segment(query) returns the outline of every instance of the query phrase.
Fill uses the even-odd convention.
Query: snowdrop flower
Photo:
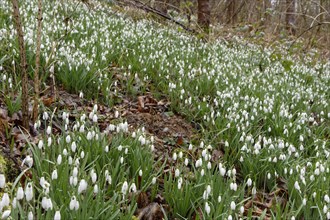
[[[4,188],[6,184],[6,179],[4,174],[0,174],[0,188]]]
[[[181,170],[177,169],[175,171],[175,177],[179,177],[180,173],[180,171]]]
[[[327,193],[324,197],[324,201],[327,201],[325,202],[330,203],[330,198],[328,194]]]
[[[17,207],[17,199],[15,196],[12,201],[12,208],[16,209]],[[0,209],[1,209],[1,208],[0,207]]]
[[[97,179],[97,174],[93,171],[95,170],[92,170],[91,175],[92,182],[95,183]]]
[[[29,211],[28,216],[28,220],[33,220],[34,217],[32,211]]]
[[[207,214],[208,216],[210,213],[211,209],[208,203],[209,202],[205,202],[205,211]]]
[[[93,137],[92,132],[88,131],[87,136],[87,140],[91,140]]]
[[[69,209],[72,210],[76,210],[76,212],[79,208],[79,201],[77,201],[75,196],[72,196],[69,206]]]
[[[26,187],[25,190],[25,195],[26,199],[28,202],[32,200],[33,196],[33,189],[32,184],[33,183],[29,182]]]
[[[107,154],[109,151],[109,146],[107,144],[104,149]]]
[[[140,178],[143,174],[143,172],[140,168],[139,173]]]
[[[80,154],[80,157],[83,159],[85,155],[84,151],[83,150]]]
[[[71,144],[71,148],[72,152],[75,152],[77,147],[76,143],[74,140]]]
[[[47,112],[44,112],[43,115],[43,120],[45,120],[45,121],[49,119],[49,116]]]
[[[11,212],[11,210],[6,210],[2,213],[1,218],[2,219],[6,219],[10,216]]]
[[[153,176],[152,181],[153,186],[155,184],[157,180],[156,177],[154,177]]]
[[[200,158],[196,161],[195,166],[197,168],[201,166],[202,166],[202,159]]]
[[[295,180],[294,186],[297,191],[301,192],[301,190],[298,182],[296,181]]]
[[[1,204],[0,205],[1,207],[5,207],[10,205],[10,199],[8,193],[4,193],[2,197]]]
[[[52,138],[50,137],[48,137],[47,142],[47,146],[49,146],[50,147],[52,143]]]
[[[137,191],[136,184],[134,183],[132,183],[129,189],[130,192],[136,192]]]
[[[95,195],[96,194],[97,194],[99,190],[98,187],[98,185],[94,185],[93,191]]]
[[[24,191],[22,187],[18,187],[18,189],[16,195],[17,200],[22,200],[24,197]]]
[[[73,171],[72,173],[73,177],[77,177],[78,175],[78,169],[79,168],[75,167],[74,166]]]
[[[205,172],[203,168],[201,171],[201,176],[204,176]]]
[[[54,216],[54,220],[61,220],[61,216],[60,211],[56,211]]]
[[[72,136],[68,135],[66,137],[66,143],[68,143],[68,145],[71,141],[71,137]]]
[[[256,187],[253,187],[252,190],[252,195],[256,195]]]
[[[307,199],[305,197],[302,202],[303,206],[305,206],[307,202]]]
[[[86,190],[87,188],[87,183],[83,178],[79,183],[78,190],[78,194],[80,194]]]
[[[178,153],[174,152],[172,158],[175,162],[177,159],[177,154]]]
[[[236,209],[236,205],[234,201],[232,201],[230,205],[230,207],[233,211],[234,210]]]
[[[185,158],[184,162],[185,166],[188,166],[189,161],[188,158]]]
[[[46,210],[47,211],[48,209],[52,210],[53,206],[52,202],[50,198],[43,197],[42,200],[42,208]]]
[[[248,178],[247,182],[247,186],[250,187],[252,185],[252,181],[251,178]]]
[[[244,212],[244,206],[241,206],[240,209],[240,213],[243,214]]]
[[[121,191],[123,195],[126,195],[128,189],[128,185],[127,181],[125,181],[122,186],[122,187]]]
[[[230,188],[231,190],[236,191],[237,189],[237,184],[235,183],[230,183]]]
[[[25,159],[22,161],[22,165],[20,166],[23,166],[25,164],[29,167],[31,168],[33,165],[33,158],[31,156],[27,155]]]
[[[232,218],[233,220],[232,215],[229,215],[227,220],[232,220]]]
[[[59,166],[62,162],[62,155],[60,155],[62,154],[58,155],[57,159],[57,163]]]
[[[95,113],[93,116],[93,119],[92,119],[94,123],[97,123],[98,119],[97,115]]]
[[[56,180],[58,178],[58,174],[56,168],[54,171],[53,169],[52,176],[52,180]]]
[[[39,140],[38,144],[38,148],[41,150],[42,149],[44,144],[43,145],[43,140]]]

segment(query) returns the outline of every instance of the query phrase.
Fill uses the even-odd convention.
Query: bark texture
[[[29,129],[29,120],[28,99],[28,85],[27,66],[25,49],[24,36],[23,29],[20,16],[18,0],[12,0],[13,10],[13,14],[19,45],[20,61],[22,76],[22,115],[23,117],[22,124],[24,128]]]
[[[198,24],[203,30],[207,32],[209,31],[210,23],[210,12],[211,14],[210,8],[210,4],[209,0],[198,0]]]

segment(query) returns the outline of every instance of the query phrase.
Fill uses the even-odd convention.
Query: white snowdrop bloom
[[[24,191],[22,187],[18,187],[16,195],[17,200],[22,200],[24,197]]]
[[[43,140],[39,140],[38,144],[38,148],[41,150],[42,149],[44,145]]]
[[[316,176],[320,175],[320,169],[318,168],[316,168],[314,172],[314,173]]]
[[[179,153],[179,158],[181,159],[183,156],[183,154],[181,150]]]
[[[222,200],[221,194],[220,196],[219,194],[217,201],[218,199],[218,202],[219,204]]]
[[[128,154],[128,148],[125,148],[125,149],[124,153],[127,154]]]
[[[98,105],[96,104],[94,104],[93,108],[93,112],[96,113],[98,109]]]
[[[6,179],[4,174],[0,174],[0,188],[4,188],[6,184]]]
[[[70,143],[71,141],[71,137],[72,136],[68,135],[66,137],[66,143]]]
[[[78,194],[80,194],[86,190],[88,185],[86,181],[83,179],[79,182],[78,190]]]
[[[156,177],[154,177],[153,176],[152,181],[153,186],[155,184],[157,180]]]
[[[188,158],[185,158],[184,162],[185,166],[188,166],[189,161]]]
[[[77,148],[76,142],[74,140],[71,144],[71,148],[72,152],[75,152]]]
[[[92,120],[94,115],[94,111],[91,111],[89,114],[89,119]]]
[[[211,192],[211,186],[209,185],[207,185],[206,190],[206,191],[209,195]]]
[[[122,151],[123,147],[124,146],[120,145],[117,147],[118,151]]]
[[[75,167],[74,166],[73,171],[72,173],[73,177],[77,177],[78,175],[78,169],[79,168]]]
[[[205,172],[203,168],[201,171],[201,176],[204,176]]]
[[[129,192],[131,192],[135,193],[137,191],[136,184],[134,183],[132,183],[129,189]]]
[[[65,120],[68,116],[69,115],[65,112],[63,112],[62,115],[62,120]]]
[[[231,210],[235,210],[236,209],[236,205],[234,201],[233,200],[230,204],[230,206]]]
[[[189,144],[188,149],[189,150],[191,151],[193,149],[193,145],[191,144]]]
[[[106,145],[104,149],[107,154],[109,151],[109,145]]]
[[[155,149],[154,145],[153,144],[150,146],[150,150],[153,152]]]
[[[17,199],[15,196],[12,201],[12,208],[16,209],[17,207]],[[1,210],[1,206],[0,208]]]
[[[323,213],[326,214],[328,212],[328,208],[327,205],[324,205],[323,209]]]
[[[301,190],[298,182],[296,181],[295,180],[294,186],[297,191],[301,192]]]
[[[30,182],[26,185],[25,190],[25,195],[26,199],[28,202],[32,200],[33,196],[33,190],[32,183]]]
[[[79,129],[79,132],[82,133],[85,131],[85,127],[84,124],[82,124]]]
[[[28,220],[33,220],[34,218],[32,211],[29,211],[28,216]]]
[[[82,159],[83,159],[85,155],[84,151],[81,151],[80,156]]]
[[[128,185],[127,181],[125,181],[122,186],[122,187],[121,191],[123,195],[126,195],[128,189]]]
[[[202,158],[200,158],[196,161],[195,166],[197,168],[201,166],[202,166]]]
[[[175,162],[177,159],[177,154],[178,153],[174,152],[172,158]]]
[[[229,145],[228,141],[225,141],[225,147],[229,147]]]
[[[8,193],[4,193],[2,196],[1,202],[0,206],[3,207],[9,206],[10,204],[10,199]]]
[[[327,212],[326,216],[328,220],[330,220],[330,212]]]
[[[120,159],[120,163],[123,164],[124,160],[124,158],[122,156]]]
[[[212,168],[211,162],[208,162],[207,167],[209,170]]]
[[[92,172],[91,175],[92,182],[95,183],[97,179],[97,174],[94,172]]]
[[[232,182],[231,184],[230,182],[230,189],[234,191],[238,190],[237,189],[237,184]]]
[[[11,212],[11,210],[6,210],[2,213],[1,218],[2,219],[6,219],[10,216]]]
[[[324,201],[327,201],[325,202],[330,203],[330,198],[328,194],[327,193],[324,197]]]
[[[116,109],[115,113],[114,117],[115,115],[115,118],[118,118],[119,117],[119,113]]]
[[[91,140],[93,137],[92,132],[88,131],[87,136],[87,140]]]
[[[292,215],[291,220],[295,220],[295,217],[293,216]]]
[[[250,187],[252,185],[252,181],[251,178],[248,178],[247,182],[247,186]]]
[[[68,154],[68,152],[66,148],[62,150],[64,151],[62,152],[64,156],[67,156]]]
[[[252,189],[252,195],[256,195],[256,188],[255,185]]]
[[[96,186],[95,184],[93,190],[94,194],[97,194],[99,190],[97,183]]]
[[[79,208],[79,203],[74,195],[73,197],[72,195],[69,205],[69,209],[72,210],[78,210]]]
[[[82,91],[80,91],[79,94],[79,98],[83,99],[84,97],[84,95]]]
[[[302,201],[303,206],[306,206],[307,200],[305,197]]]
[[[61,216],[60,211],[56,211],[54,216],[54,220],[61,220]]]
[[[175,171],[175,177],[179,177],[180,173],[180,171],[181,170],[177,169]]]
[[[47,126],[46,132],[48,136],[49,135],[50,135],[52,131],[51,126]]]
[[[269,172],[267,175],[268,180],[269,179],[271,179],[271,174]]]
[[[49,119],[49,116],[47,112],[44,112],[43,115],[43,120],[45,120],[45,121]]]
[[[95,113],[93,116],[93,119],[92,119],[94,123],[97,123],[98,119],[97,115]]]
[[[240,208],[240,212],[243,216],[244,210],[244,206],[241,206]]]
[[[232,220],[232,218],[233,220],[232,215],[229,215],[227,220]]]
[[[52,176],[52,180],[56,180],[58,178],[58,174],[56,168],[54,171],[53,169]]]
[[[48,137],[47,142],[47,146],[49,146],[50,147],[52,143],[52,138],[50,137]]]
[[[68,158],[68,164],[71,165],[72,165],[73,161],[73,159],[70,155]]]
[[[209,215],[211,210],[210,206],[209,206],[208,202],[205,202],[205,211],[207,215]]]
[[[43,197],[42,200],[41,205],[42,203],[42,208],[46,210],[46,212],[49,208],[51,211],[53,207],[51,199],[47,198],[48,197]]]

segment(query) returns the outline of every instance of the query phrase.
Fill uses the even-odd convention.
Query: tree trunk
[[[42,0],[38,0],[38,16],[37,21],[38,19],[37,37],[37,41],[36,58],[36,64],[34,76],[34,90],[35,94],[34,101],[32,119],[35,123],[38,117],[39,109],[39,85],[40,87],[39,78],[40,60],[41,40],[42,20]]]
[[[20,58],[20,62],[22,74],[22,113],[23,119],[22,123],[23,127],[29,130],[29,120],[28,99],[28,84],[27,67],[26,58],[25,47],[23,30],[21,21],[20,16],[18,1],[19,0],[12,0],[13,10],[13,15],[15,23],[19,45]]]
[[[229,0],[227,13],[228,15],[228,23],[233,24],[236,22],[236,17],[237,19],[236,12],[236,1],[238,0]]]
[[[286,0],[286,11],[285,22],[286,28],[289,34],[295,35],[295,0]]]
[[[210,4],[209,0],[198,0],[198,24],[204,31],[209,32],[210,22],[210,12],[211,14],[210,8]]]

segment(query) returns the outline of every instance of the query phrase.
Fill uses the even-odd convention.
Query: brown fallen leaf
[[[162,210],[160,205],[159,204],[154,202],[150,204],[144,208],[138,211],[138,215],[137,218],[141,220],[160,220],[164,218],[164,214]]]
[[[140,192],[138,195],[137,200],[137,204],[138,208],[142,208],[146,207],[149,203],[149,199],[147,193],[145,192]]]

